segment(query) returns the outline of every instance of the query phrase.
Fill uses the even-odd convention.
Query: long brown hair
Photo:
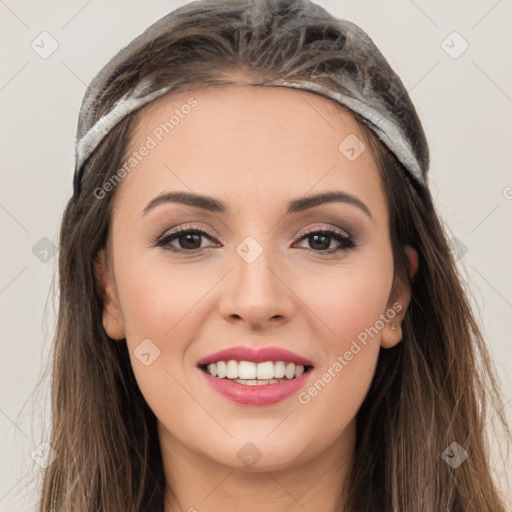
[[[345,486],[349,493],[344,512],[505,512],[505,506],[493,481],[486,445],[485,428],[489,410],[500,417],[508,433],[496,380],[483,338],[474,318],[443,227],[429,191],[419,189],[402,166],[366,124],[359,119],[363,135],[379,167],[390,213],[390,231],[397,279],[409,279],[403,247],[411,244],[419,254],[419,270],[411,282],[412,297],[404,322],[403,341],[391,349],[381,349],[374,380],[358,414],[354,465]],[[118,187],[99,200],[93,193],[114,177],[123,164],[133,128],[144,112],[143,108],[127,116],[112,129],[86,162],[64,211],[60,233],[59,272],[59,309],[53,349],[51,444],[59,456],[44,472],[40,512],[115,512],[162,511],[165,482],[155,417],[143,398],[133,374],[125,340],[115,341],[107,337],[102,325],[103,296],[95,274],[94,257],[108,244],[113,202]],[[324,84],[332,70],[339,68],[342,33],[336,19],[307,1],[201,1],[184,13],[177,10],[171,31],[157,38],[120,67],[98,97],[95,107],[97,119],[145,76],[155,75],[154,88],[174,83],[171,93],[234,82],[232,77],[242,72],[255,86],[284,76]],[[403,115],[408,121],[408,137],[428,165],[428,150],[422,126],[411,103]],[[468,453],[468,458],[455,470],[440,455],[454,441]],[[280,36],[280,27],[293,22],[296,28]],[[245,51],[250,38],[252,51]]]

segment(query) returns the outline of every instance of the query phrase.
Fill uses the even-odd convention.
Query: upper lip
[[[216,352],[204,357],[197,362],[197,366],[205,365],[222,361],[234,360],[241,361],[261,362],[272,361],[280,361],[291,362],[297,365],[310,366],[314,365],[311,361],[291,351],[277,347],[267,347],[259,349],[255,349],[244,346],[236,346]]]

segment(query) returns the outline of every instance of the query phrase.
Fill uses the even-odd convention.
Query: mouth
[[[205,364],[199,364],[198,366],[203,372],[216,379],[220,380],[224,379],[244,385],[249,386],[258,386],[278,384],[296,379],[309,372],[313,369],[313,365],[302,365],[287,361],[270,361],[256,362],[243,360],[239,361],[231,359],[225,361],[221,360],[216,362]]]
[[[296,353],[277,346],[270,346],[258,349],[251,347],[239,345],[216,352],[200,359],[196,364],[210,388],[227,399],[238,404],[250,406],[265,406],[277,403],[290,397],[296,393],[310,381],[314,366],[312,361]]]

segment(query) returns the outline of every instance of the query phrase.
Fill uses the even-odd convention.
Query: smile
[[[297,365],[291,362],[281,361],[268,361],[256,363],[251,361],[243,361],[230,360],[228,361],[220,361],[202,366],[202,369],[209,374],[220,379],[226,378],[247,385],[257,385],[272,384],[289,380],[299,377],[306,371],[310,369],[311,365]]]
[[[199,366],[203,375],[212,389],[226,398],[238,404],[263,406],[279,402],[299,391],[309,379],[313,367],[309,365],[305,366],[283,361],[268,361],[260,362],[228,360]]]

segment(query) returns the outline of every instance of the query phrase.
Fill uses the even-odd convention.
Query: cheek
[[[332,277],[315,293],[316,297],[312,297],[315,310],[321,313],[321,318],[325,320],[326,326],[330,328],[331,338],[335,341],[354,337],[367,327],[373,325],[383,311],[388,298],[389,290],[387,280],[383,282],[378,282],[370,276],[353,274],[349,276]]]
[[[130,258],[126,252],[125,257],[116,267],[118,288],[126,333],[126,339],[135,376],[147,401],[151,404],[152,397],[169,396],[171,388],[179,390],[180,386],[170,375],[175,375],[179,382],[183,382],[185,371],[183,365],[190,341],[199,337],[203,325],[202,314],[208,293],[219,279],[208,266],[198,267],[192,272],[179,265],[171,263],[164,258],[148,261],[138,257]],[[172,400],[180,400],[180,393],[171,394]]]
[[[192,272],[168,261],[164,257],[157,260],[145,261],[141,259],[125,262],[119,265],[119,292],[125,325],[129,337],[134,344],[139,338],[154,338],[162,341],[173,338],[173,333],[181,327],[182,320],[192,314],[195,306],[201,298],[215,282],[216,278],[212,273],[197,271]]]
[[[371,384],[378,355],[378,344],[369,345],[365,346],[358,342],[345,344],[332,353],[328,363],[317,370],[307,386],[297,394],[297,417],[302,418],[313,437],[320,427],[322,429],[322,438],[316,441],[326,448],[352,423],[365,398]]]
[[[190,396],[184,388],[186,373],[182,365],[190,338],[195,336],[195,331],[200,329],[200,322],[194,321],[194,307],[200,297],[206,293],[208,282],[192,282],[184,277],[184,272],[166,270],[153,266],[139,265],[141,272],[128,274],[124,282],[126,287],[118,292],[123,297],[122,308],[126,331],[126,339],[133,371],[140,390],[151,409],[156,412],[158,417],[166,417],[169,424],[178,421],[179,415],[170,415],[168,411],[183,411],[190,407]]]
[[[335,439],[338,434],[346,428],[356,415],[371,385],[380,350],[380,333],[384,324],[382,319],[385,315],[390,283],[386,272],[348,272],[324,282],[322,288],[311,297],[317,304],[311,307],[322,321],[322,335],[318,344],[323,357],[320,366],[315,368],[315,373],[308,386],[297,395],[297,401],[302,415],[313,429],[320,418],[330,418],[322,427],[326,446]]]
[[[392,282],[392,259],[384,257],[386,253],[382,251],[380,260],[368,265],[358,267],[342,268],[325,278],[316,280],[317,286],[309,288],[307,304],[320,320],[317,325],[321,328],[322,335],[319,349],[323,354],[321,365],[316,371],[315,380],[297,397],[299,403],[308,410],[308,417],[313,418],[323,414],[327,409],[331,411],[332,428],[336,431],[356,414],[366,395],[373,377],[380,349],[380,333],[385,324],[393,318],[394,312],[386,309]],[[306,278],[304,278],[302,295],[306,293]]]
[[[330,358],[348,349],[352,340],[358,339],[364,341],[365,333],[371,332],[372,336],[368,335],[368,340],[375,338],[377,344],[383,325],[381,319],[385,312],[391,289],[393,268],[392,259],[384,257],[386,251],[381,251],[382,256],[379,260],[358,265],[341,265],[337,268],[314,275],[306,274],[297,277],[295,289],[300,297],[304,297],[307,307],[314,313],[323,334],[323,345]],[[379,333],[375,335],[375,326]]]

